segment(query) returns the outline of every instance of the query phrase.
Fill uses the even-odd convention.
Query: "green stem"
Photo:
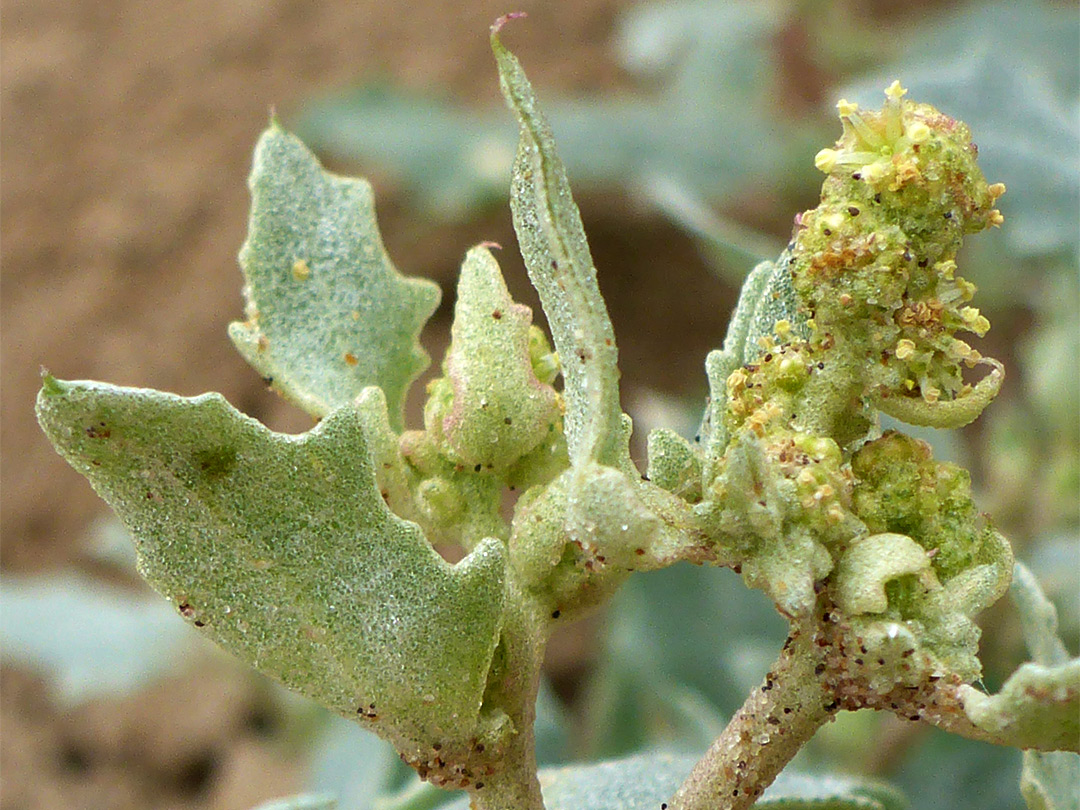
[[[545,810],[535,763],[534,737],[531,726],[527,732],[523,731],[518,737],[506,756],[506,767],[486,780],[482,789],[472,791],[472,807],[476,810]]]
[[[794,628],[777,661],[760,686],[756,688],[692,771],[668,805],[671,810],[740,810],[750,807],[814,733],[832,718],[836,705],[825,688],[819,675],[825,656],[823,647],[818,646],[816,628],[811,624],[804,628]]]
[[[534,726],[540,675],[548,629],[542,618],[543,614],[512,581],[501,642],[506,662],[505,668],[494,682],[489,684],[483,703],[490,709],[501,709],[510,719],[516,731],[507,740],[496,771],[481,780],[483,786],[471,789],[473,810],[545,810],[537,774]]]

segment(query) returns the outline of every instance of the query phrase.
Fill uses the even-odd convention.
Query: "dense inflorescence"
[[[855,104],[838,104],[844,132],[834,148],[819,152],[816,165],[827,173],[819,206],[796,217],[793,239],[779,261],[758,266],[746,284],[723,350],[709,357],[714,403],[706,419],[703,500],[696,508],[723,541],[716,558],[738,567],[750,585],[764,589],[789,618],[809,617],[827,586],[839,617],[871,652],[863,659],[882,662],[872,680],[883,688],[949,670],[968,680],[978,676],[977,630],[970,617],[1000,597],[1008,583],[1013,560],[1008,545],[980,516],[971,499],[967,472],[932,461],[929,446],[893,432],[875,440],[878,409],[918,423],[954,426],[969,421],[990,401],[1000,383],[999,367],[955,335],[961,330],[983,335],[990,325],[969,303],[975,288],[956,274],[955,257],[963,236],[1000,223],[1002,215],[992,206],[1005,188],[987,183],[975,162],[977,151],[965,126],[927,105],[910,103],[894,82],[880,111],[860,111]],[[974,386],[964,382],[963,370],[983,361],[994,365],[993,373]]]

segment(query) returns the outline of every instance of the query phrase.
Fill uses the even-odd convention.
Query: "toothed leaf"
[[[428,365],[428,357],[418,343],[418,334],[439,303],[439,288],[430,281],[402,277],[388,258],[376,223],[372,188],[364,179],[338,177],[322,169],[314,155],[295,137],[273,124],[259,139],[249,182],[252,198],[248,237],[239,256],[246,280],[247,320],[231,324],[229,333],[238,350],[281,394],[318,418],[353,400],[366,386],[377,385],[386,393],[391,423],[399,431],[402,425],[402,407],[408,387]]]
[[[59,452],[85,477],[122,518],[137,546],[140,572],[202,632],[258,669],[343,715],[362,720],[408,756],[418,756],[437,740],[456,741],[475,736],[485,679],[501,626],[504,559],[500,543],[488,540],[454,567],[432,549],[418,528],[389,512],[376,486],[361,414],[352,408],[339,409],[308,433],[297,436],[278,435],[232,408],[219,394],[190,398],[88,382],[63,382],[47,377],[38,399],[38,420]]]

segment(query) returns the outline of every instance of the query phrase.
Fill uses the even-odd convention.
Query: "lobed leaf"
[[[593,461],[625,469],[629,464],[626,432],[619,400],[617,354],[612,326],[597,283],[597,276],[577,206],[573,200],[564,166],[558,156],[551,130],[538,105],[532,88],[518,60],[499,42],[497,25],[492,28],[491,43],[497,61],[503,94],[520,121],[520,138],[510,192],[514,226],[528,273],[540,296],[563,367],[567,408],[566,433],[572,463]]]
[[[253,195],[248,237],[239,255],[245,277],[246,321],[231,324],[229,333],[238,350],[276,390],[314,416],[319,418],[352,401],[366,386],[380,386],[387,396],[391,424],[400,431],[403,403],[408,387],[428,365],[428,357],[418,343],[418,334],[439,303],[439,288],[430,281],[402,278],[387,256],[377,227],[371,185],[363,179],[338,177],[322,169],[314,155],[297,139],[272,123],[257,143],[249,186]]]
[[[217,393],[188,399],[146,389],[126,389],[93,382],[63,382],[47,376],[38,398],[38,420],[60,454],[85,476],[122,519],[135,540],[141,574],[202,632],[258,669],[341,714],[364,721],[408,756],[420,756],[436,740],[475,737],[486,676],[501,628],[505,562],[502,545],[491,539],[453,567],[432,549],[416,525],[399,519],[387,508],[376,486],[362,414],[352,408],[339,409],[308,433],[297,436],[278,435],[234,409]]]

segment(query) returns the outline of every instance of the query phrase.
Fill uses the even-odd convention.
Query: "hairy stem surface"
[[[837,706],[824,687],[819,677],[824,659],[823,649],[816,644],[817,634],[811,624],[803,628],[794,628],[777,661],[760,686],[756,688],[692,771],[669,804],[670,810],[737,810],[750,807],[814,733],[832,718]]]

